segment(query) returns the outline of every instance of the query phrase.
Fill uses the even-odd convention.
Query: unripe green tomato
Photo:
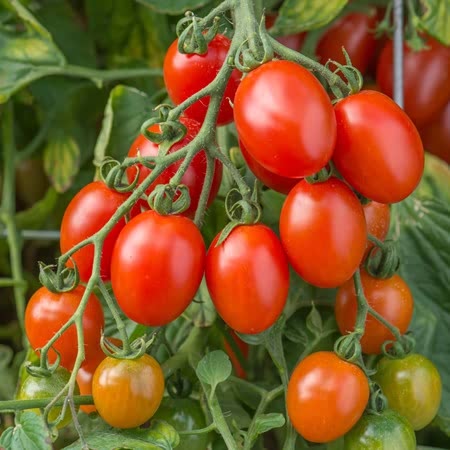
[[[43,198],[49,186],[49,182],[43,168],[43,161],[39,158],[34,158],[21,161],[16,168],[16,192],[19,200],[20,200],[22,207],[28,208],[34,205],[35,203]]]
[[[442,384],[438,370],[432,362],[420,354],[411,354],[401,359],[392,359],[385,357],[381,359],[377,366],[377,372],[372,379],[378,383],[387,399],[390,408],[407,418],[414,430],[420,430],[430,423],[436,415],[440,405],[442,392]]]
[[[206,427],[206,422],[204,414],[198,402],[190,398],[180,399],[173,399],[165,396],[158,410],[151,420],[160,420],[165,421],[174,427],[178,431],[187,431]],[[210,440],[210,435],[206,433],[197,435],[186,435],[180,436],[180,443],[177,447],[177,450],[205,450]]]
[[[28,376],[23,383],[19,390],[17,398],[20,400],[28,400],[46,398],[53,398],[66,386],[70,378],[70,372],[60,366],[50,377],[40,377]],[[72,415],[68,406],[63,418],[57,425],[57,428],[62,428],[67,425],[72,421]],[[56,406],[51,409],[48,417],[48,421],[51,422],[55,421],[58,417],[62,409],[62,406]],[[30,410],[39,415],[41,414],[41,410],[36,408]],[[78,396],[79,392],[78,385],[76,385],[74,394]]]
[[[344,436],[344,450],[393,450],[416,450],[416,439],[414,431],[409,423],[407,419],[392,410],[388,409],[379,414],[364,414],[354,427]]]

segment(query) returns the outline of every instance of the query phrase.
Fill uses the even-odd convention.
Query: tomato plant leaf
[[[54,188],[50,187],[47,191],[44,197],[28,209],[21,211],[16,214],[16,223],[19,229],[37,229],[42,228],[47,221],[52,212],[56,206],[59,196]]]
[[[424,8],[424,13],[420,18],[420,25],[424,30],[443,44],[450,47],[450,4],[448,0],[422,0],[421,3]]]
[[[166,0],[136,0],[140,3],[158,12],[158,13],[174,15],[182,14],[186,11],[191,11],[206,5],[213,0],[173,0],[169,2]]]
[[[196,370],[196,374],[202,383],[210,385],[212,389],[212,396],[218,384],[228,379],[232,371],[232,366],[229,358],[222,350],[217,350],[206,354],[198,364]]]
[[[277,428],[284,426],[285,422],[285,418],[283,414],[277,413],[271,413],[267,414],[263,414],[258,416],[256,420],[256,430],[257,434],[262,434],[272,429]]]
[[[317,309],[316,310],[315,306],[313,302],[312,307],[312,308],[306,319],[306,326],[310,332],[314,334],[316,336],[320,336],[322,333],[323,329],[323,325],[321,316]]]
[[[30,450],[51,450],[52,448],[51,440],[43,420],[41,416],[29,411],[26,411],[16,416],[16,427],[10,427],[3,432],[0,438],[0,447],[10,450],[21,450],[25,449]]]
[[[207,288],[205,279],[204,278],[194,299],[185,311],[183,315],[190,319],[196,327],[207,327],[213,324],[217,316],[216,310],[212,302],[211,297]]]
[[[292,34],[315,29],[323,26],[330,22],[337,16],[349,0],[285,0],[279,10],[279,14],[271,31],[275,35],[281,35]]]

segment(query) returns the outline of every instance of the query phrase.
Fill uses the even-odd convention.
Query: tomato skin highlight
[[[170,98],[177,105],[211,83],[215,78],[226,59],[231,42],[226,36],[217,34],[208,45],[207,53],[202,55],[194,54],[183,54],[178,51],[178,39],[173,42],[167,51],[164,62],[163,70],[164,74],[164,81]],[[234,69],[228,82],[220,108],[216,125],[224,125],[233,121],[233,109],[229,101],[233,102],[240,81],[241,75],[238,70]],[[185,110],[185,115],[203,124],[209,103],[209,98],[204,97]]]
[[[147,211],[132,219],[123,229],[116,243],[113,254],[111,270],[111,279],[113,291],[120,307],[129,318],[139,323],[150,326],[159,326],[167,324],[176,318],[184,311],[196,294],[203,276],[205,260],[205,245],[199,230],[190,219],[179,215],[162,216],[153,211]]]
[[[450,49],[432,38],[426,38],[425,43],[426,47],[418,52],[414,51],[405,43],[403,47],[404,51],[404,83],[405,111],[418,127],[427,124],[450,100]],[[393,41],[388,41],[380,55],[377,67],[377,83],[385,94],[392,97],[393,91],[392,71],[393,63]]]
[[[325,90],[314,76],[309,71],[297,64],[287,61],[272,61],[262,65],[248,74],[242,81],[236,93],[234,105],[234,115],[236,127],[240,138],[249,154],[260,164],[268,170],[281,176],[293,178],[299,178],[313,174],[325,166],[331,158],[336,138],[336,123],[331,102]]]
[[[88,184],[78,192],[69,204],[64,214],[61,225],[60,252],[65,253],[78,243],[91,236],[102,228],[116,211],[127,199],[129,195],[120,193],[110,189],[102,182],[96,181]],[[103,244],[100,268],[100,274],[103,280],[109,280],[112,251],[116,240],[120,232],[125,225],[125,219],[121,218],[108,234]],[[87,282],[91,276],[94,256],[94,245],[90,244],[80,249],[72,255],[78,269],[81,281]],[[69,259],[67,266],[74,267]]]
[[[402,359],[392,359],[385,357],[381,359],[377,365],[377,371],[373,378],[380,386],[389,403],[389,407],[403,416],[409,421],[414,430],[420,430],[430,423],[436,415],[440,405],[442,393],[442,384],[440,375],[434,364],[421,354],[411,354]]]
[[[424,168],[424,150],[418,131],[403,110],[388,97],[381,93],[373,91],[361,91],[342,100],[335,107],[337,123],[337,140],[333,160],[338,170],[348,183],[367,198],[382,203],[396,203],[409,196],[414,190],[420,181]],[[395,142],[395,152],[392,150]]]
[[[96,370],[93,378],[92,391],[94,402],[100,416],[111,426],[119,428],[132,428],[140,426],[154,415],[160,405],[164,392],[164,375],[158,362],[149,355],[145,354],[137,360],[120,360],[110,357],[106,357]]]
[[[372,201],[364,206],[363,207],[367,228],[367,233],[375,237],[380,241],[384,241],[388,233],[390,224],[390,209],[389,205]],[[367,257],[371,249],[376,245],[368,240],[367,243],[367,247],[363,260]]]
[[[396,274],[387,279],[378,279],[371,276],[366,271],[361,271],[361,279],[364,293],[369,305],[390,323],[398,328],[402,335],[406,332],[412,319],[414,306],[412,294],[408,286],[400,276]],[[341,334],[346,334],[354,330],[357,313],[357,299],[353,280],[351,279],[339,288],[336,298],[335,309],[336,318]],[[368,314],[365,324],[365,331],[360,342],[363,352],[369,354],[382,354],[382,343],[388,340],[395,340],[393,334],[375,318]]]
[[[58,294],[53,293],[43,286],[35,292],[29,301],[25,313],[25,330],[31,346],[34,350],[44,347],[46,344],[73,315],[78,307],[85,291],[85,287],[79,286],[72,291]],[[91,293],[83,317],[83,329],[86,361],[95,355],[100,341],[101,331],[104,326],[104,316],[101,304],[95,295]],[[60,365],[71,371],[75,362],[77,354],[77,336],[75,323],[68,328],[54,344],[53,348],[61,355]],[[51,348],[48,353],[49,363],[56,362],[56,352]]]
[[[287,411],[293,426],[302,437],[309,441],[317,443],[324,443],[332,441],[342,436],[350,430],[361,417],[369,399],[369,384],[366,376],[362,370],[357,366],[342,360],[333,352],[322,351],[311,354],[301,361],[294,370],[290,379],[287,392]]]
[[[287,260],[280,242],[274,232],[267,226],[260,224],[254,225],[241,225],[234,228],[226,240],[216,247],[220,234],[213,240],[207,254],[205,273],[208,289],[216,309],[225,322],[234,330],[241,333],[250,334],[260,333],[274,324],[280,315],[285,305],[289,288],[289,272]]]
[[[332,177],[323,183],[310,184],[305,180],[299,182],[288,195],[283,205],[280,217],[280,234],[282,243],[290,263],[294,269],[305,281],[316,286],[327,288],[339,286],[352,277],[361,262],[366,246],[366,224],[362,207],[357,197],[346,184],[336,178]]]

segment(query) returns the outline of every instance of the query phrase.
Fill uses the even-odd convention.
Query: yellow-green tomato
[[[408,419],[414,430],[420,430],[430,423],[437,413],[441,402],[442,386],[440,375],[434,364],[424,356],[417,354],[411,354],[401,359],[392,359],[385,357],[381,359],[377,366],[377,372],[373,378],[380,386],[389,403],[389,407]]]

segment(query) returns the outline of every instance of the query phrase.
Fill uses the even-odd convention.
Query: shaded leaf
[[[216,310],[212,302],[211,297],[207,288],[205,279],[203,278],[201,285],[194,299],[185,311],[183,315],[192,321],[196,327],[210,327],[214,322],[217,315]]]
[[[267,414],[263,414],[258,416],[256,420],[256,430],[257,434],[262,434],[272,429],[277,428],[284,426],[285,422],[285,418],[282,414],[278,413],[271,413]]]
[[[421,3],[424,8],[424,13],[420,19],[420,26],[428,32],[432,36],[446,46],[450,46],[450,2],[447,0],[422,0]]]
[[[232,371],[232,366],[229,358],[222,350],[217,350],[206,354],[198,364],[196,370],[196,374],[202,383],[210,385],[212,388],[212,392],[214,392],[218,384],[228,379]]]
[[[206,5],[213,0],[173,0],[169,1],[165,0],[136,0],[140,3],[160,13],[175,15],[182,14],[187,11],[191,11]]]

